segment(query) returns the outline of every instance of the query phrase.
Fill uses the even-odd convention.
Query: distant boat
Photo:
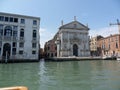
[[[103,56],[102,59],[105,60],[116,60],[116,56]]]
[[[120,59],[120,56],[116,58],[119,62]]]

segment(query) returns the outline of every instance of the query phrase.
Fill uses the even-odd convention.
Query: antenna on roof
[[[78,21],[76,19],[76,16],[74,16],[74,21]]]
[[[63,27],[63,21],[62,19],[61,24]]]
[[[110,27],[112,25],[118,25],[119,35],[120,33],[120,24],[119,19],[117,19],[117,23],[110,23]]]

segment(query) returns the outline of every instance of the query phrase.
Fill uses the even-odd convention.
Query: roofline
[[[84,27],[85,27],[89,30],[91,29],[81,23],[77,21],[73,21],[71,22],[70,22],[59,27],[59,29],[60,29],[65,26],[74,22],[78,22],[80,24]],[[73,29],[71,28],[65,28],[68,29]]]
[[[104,37],[98,40],[103,40],[108,38],[116,36],[120,36],[120,34],[114,34],[112,35],[112,34],[106,37]]]
[[[31,16],[18,14],[14,14],[10,13],[0,12],[0,15],[4,15],[7,14],[5,15],[17,16],[18,18],[18,16],[22,17],[31,18],[35,18],[40,20],[40,17]]]

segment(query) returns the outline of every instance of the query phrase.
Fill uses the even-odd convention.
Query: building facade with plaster
[[[38,59],[39,51],[39,39],[40,41],[39,30],[40,18],[38,17],[29,16],[14,14],[0,12],[0,60],[4,60],[6,58],[14,60],[19,59],[23,60],[26,59],[31,60]]]

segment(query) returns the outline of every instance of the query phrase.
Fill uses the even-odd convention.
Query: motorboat
[[[120,60],[120,56],[115,59]]]

